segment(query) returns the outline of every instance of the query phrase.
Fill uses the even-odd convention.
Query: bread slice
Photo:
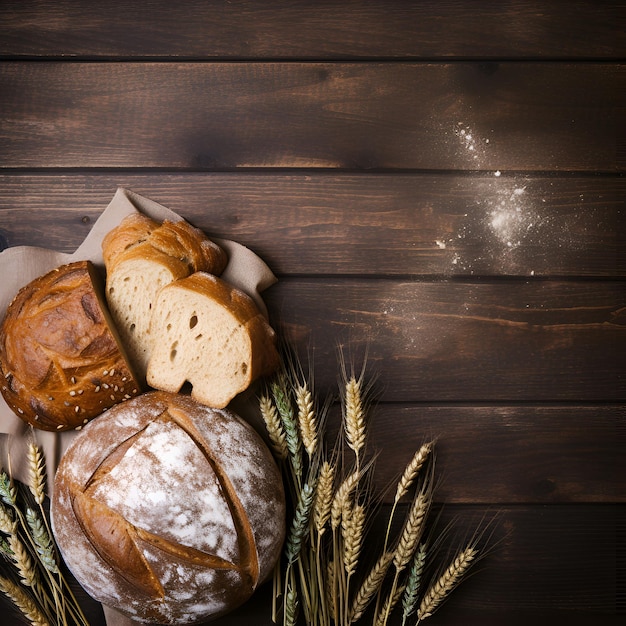
[[[276,346],[276,335],[251,298],[246,294],[215,276],[204,272],[199,272],[163,287],[159,293],[152,313],[151,335],[160,338],[153,347],[147,370],[148,385],[176,394],[187,381],[192,385],[191,396],[201,403],[216,408],[222,408],[259,377],[270,374],[278,365],[279,358]]]
[[[150,332],[152,309],[158,293],[163,286],[198,271],[220,274],[226,266],[227,260],[226,253],[199,230],[183,220],[176,222],[165,221],[161,224],[142,215],[131,215],[124,219],[119,226],[108,233],[102,244],[107,275],[106,296],[109,308],[128,351],[129,357],[137,374],[145,380],[147,366],[153,342]]]

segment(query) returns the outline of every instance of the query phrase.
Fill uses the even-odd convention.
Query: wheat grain
[[[431,616],[448,594],[453,590],[472,563],[478,551],[473,546],[469,546],[459,553],[440,577],[427,591],[420,605],[418,612],[418,620],[422,620]]]
[[[298,384],[295,389],[296,405],[298,409],[298,422],[303,444],[309,456],[312,457],[315,452],[318,443],[317,422],[313,408],[312,395],[306,383],[303,385]]]
[[[277,410],[268,396],[263,395],[259,403],[261,415],[265,423],[272,447],[278,459],[283,460],[287,459],[288,453],[285,432],[278,416]]]
[[[331,526],[333,530],[337,529],[341,522],[342,513],[345,508],[346,504],[350,497],[352,492],[358,484],[360,479],[360,472],[357,470],[352,473],[342,482],[333,499],[331,507]]]
[[[384,552],[378,559],[361,585],[354,597],[351,608],[350,617],[350,623],[357,621],[362,616],[370,602],[380,588],[393,558],[393,552]]]
[[[353,576],[356,570],[361,550],[363,544],[366,514],[365,506],[358,504],[354,506],[349,508],[349,512],[345,512],[342,516],[342,531],[344,542],[344,566],[347,576]]]
[[[430,498],[427,493],[421,492],[416,496],[412,504],[395,551],[393,563],[397,571],[401,571],[411,559],[423,533],[424,525],[430,506]]]
[[[333,486],[335,475],[335,468],[325,459],[320,469],[316,487],[316,492],[313,510],[313,518],[316,531],[321,535],[325,532],[325,528],[330,516],[331,507],[333,499]]]
[[[432,442],[424,444],[417,450],[412,459],[406,467],[397,485],[396,496],[395,494],[394,503],[396,503],[407,493],[427,459],[432,449]]]
[[[31,442],[30,441],[27,454],[30,473],[30,481],[29,488],[34,497],[37,504],[42,505],[45,498],[45,472],[42,454],[38,446]]]
[[[346,436],[348,445],[355,453],[358,457],[365,444],[366,436],[364,409],[362,396],[361,381],[352,376],[347,382],[345,386],[345,415],[344,419]]]
[[[34,602],[23,589],[12,581],[6,578],[0,577],[0,589],[15,605],[30,622],[34,626],[48,626],[49,623],[47,619]]]

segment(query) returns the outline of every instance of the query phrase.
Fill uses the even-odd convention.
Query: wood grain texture
[[[624,207],[626,179],[609,177],[547,177],[511,174],[475,176],[440,174],[340,174],[332,172],[283,173],[220,173],[136,174],[127,172],[87,174],[0,174],[0,237],[2,246],[25,245],[53,246],[68,253],[77,248],[120,184],[170,207],[209,234],[237,240],[260,254],[279,276],[293,275],[448,276],[623,277],[626,273],[626,211]]]
[[[307,346],[315,350],[315,362],[332,363],[338,346],[347,346],[357,356],[368,351],[368,359],[382,386],[384,401],[506,401],[622,402],[626,393],[624,377],[626,332],[623,282],[576,282],[524,281],[491,283],[443,282],[412,282],[383,280],[287,279],[270,288],[266,296],[275,323],[300,346],[305,359]],[[337,369],[322,365],[317,379],[323,386],[333,385]]]
[[[422,443],[435,440],[436,464],[439,484],[436,491],[436,500],[448,504],[496,504],[621,503],[626,503],[621,479],[626,473],[626,459],[620,451],[626,444],[626,409],[622,406],[489,406],[383,404],[372,407],[368,423],[370,453],[378,456],[373,474],[375,490],[388,501],[393,501],[397,479]],[[334,441],[334,431],[328,442]]]
[[[100,3],[66,0],[4,0],[0,6],[0,54],[14,56],[116,57],[273,58],[377,58],[452,57],[601,58],[624,57],[626,41],[618,24],[625,8],[616,2],[580,0],[568,2],[566,11],[561,4],[526,0],[505,4],[493,0],[481,2],[479,11],[472,4],[446,1],[406,2],[399,0],[345,0],[341,2],[319,0],[313,4],[303,1],[266,1],[235,0],[223,1],[180,0],[173,5],[165,0],[154,0],[148,5],[111,0]]]
[[[0,65],[0,168],[187,168],[205,170],[282,167],[337,168],[353,170],[405,169],[624,172],[626,66],[616,64],[530,63],[470,63],[74,63],[6,62]]]

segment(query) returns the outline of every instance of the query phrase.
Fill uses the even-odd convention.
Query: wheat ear
[[[24,585],[32,587],[36,581],[36,571],[33,563],[24,544],[19,539],[16,534],[13,534],[8,537],[8,543],[12,553],[11,557],[15,564],[19,573],[21,579]]]
[[[301,491],[292,522],[289,535],[286,542],[286,556],[289,564],[293,564],[300,553],[303,540],[308,530],[311,509],[315,493],[314,486],[307,483],[303,486]]]
[[[397,571],[401,571],[411,559],[419,542],[423,532],[424,524],[428,514],[431,500],[428,494],[424,492],[420,492],[414,500],[404,525],[402,533],[395,551],[393,563]]]
[[[383,580],[393,559],[393,552],[384,552],[378,559],[363,582],[355,595],[352,603],[349,622],[352,623],[357,621],[362,616],[370,602],[379,590]]]
[[[296,385],[295,391],[296,405],[298,409],[298,422],[303,445],[309,456],[312,457],[317,447],[318,443],[317,422],[313,406],[312,396],[307,384],[302,385]]]
[[[303,469],[301,451],[301,442],[297,424],[291,403],[282,385],[275,382],[271,384],[272,392],[285,434],[286,443],[297,484],[300,486],[302,478]]]
[[[45,471],[42,453],[38,446],[31,442],[28,444],[28,461],[30,473],[30,482],[29,487],[31,492],[34,497],[37,504],[42,505],[45,498]]]
[[[347,382],[345,386],[345,409],[344,424],[348,446],[353,450],[358,461],[361,450],[364,448],[366,439],[365,416],[362,392],[362,382],[353,376]]]
[[[41,562],[48,571],[54,574],[59,573],[53,543],[49,533],[41,519],[34,510],[27,508],[26,513],[26,518],[38,554]]]
[[[420,605],[418,612],[418,622],[431,616],[445,598],[455,587],[471,565],[478,552],[474,547],[469,546],[459,553],[444,572],[427,591]]]
[[[331,526],[333,530],[337,529],[341,522],[342,514],[349,500],[354,489],[355,489],[359,482],[361,474],[357,469],[344,480],[339,487],[333,499],[331,507]]]
[[[328,461],[324,461],[320,469],[316,486],[316,491],[313,509],[313,517],[315,529],[320,536],[325,532],[327,523],[330,518],[331,508],[333,500],[333,487],[335,476],[335,468]]]
[[[423,542],[419,547],[415,554],[406,584],[406,588],[402,599],[403,615],[402,622],[403,626],[408,618],[414,613],[417,605],[419,591],[421,586],[422,577],[426,561],[426,546]]]
[[[49,626],[48,620],[24,590],[18,585],[6,578],[0,577],[0,589],[15,605],[30,622],[34,626]]]
[[[375,619],[374,626],[384,626],[387,622],[390,614],[404,592],[405,588],[404,586],[400,586],[389,594],[381,610]]]
[[[417,477],[421,469],[428,458],[431,452],[433,444],[430,442],[422,445],[415,453],[412,459],[406,467],[398,483],[394,500],[394,504],[398,503],[401,498],[406,494]]]
[[[343,514],[342,519],[342,532],[344,543],[344,566],[347,576],[350,577],[355,574],[363,543],[366,515],[366,511],[364,506],[360,504],[356,504]]]
[[[278,459],[283,460],[287,459],[288,453],[285,432],[277,412],[277,410],[272,401],[267,395],[263,395],[260,399],[259,403],[261,415],[264,421],[270,440],[273,449]]]

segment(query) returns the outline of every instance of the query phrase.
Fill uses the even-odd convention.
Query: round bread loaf
[[[64,265],[36,279],[21,289],[7,309],[0,331],[0,373],[2,377],[2,394],[9,407],[21,418],[35,427],[52,431],[78,428],[110,407],[140,393],[139,385],[120,344],[116,329],[108,313],[104,296],[104,287],[95,267],[87,260]]]
[[[269,576],[279,556],[285,533],[285,499],[281,475],[267,446],[253,428],[229,410],[208,408],[186,395],[154,391],[114,407],[85,427],[64,454],[56,475],[51,514],[54,535],[67,566],[86,591],[97,600],[135,620],[163,624],[188,624],[209,620],[233,609],[248,599],[259,584]]]

